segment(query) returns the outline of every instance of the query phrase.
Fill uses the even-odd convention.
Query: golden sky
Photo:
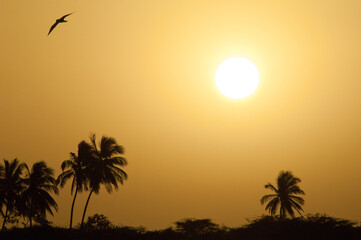
[[[0,0],[0,158],[11,159],[16,157],[30,165],[39,160],[45,160],[59,175],[61,162],[68,158],[69,152],[76,152],[78,143],[92,133],[114,137],[124,148],[129,165],[125,169],[130,177],[117,193],[109,194],[103,189],[91,198],[87,214],[103,213],[114,223],[135,226],[142,225],[151,229],[165,228],[183,217],[212,218],[216,223],[239,227],[250,218],[266,213],[260,202],[261,196],[269,192],[263,187],[268,181],[273,183],[280,170],[290,170],[302,180],[300,186],[306,193],[305,213],[326,213],[332,216],[361,221],[361,130],[360,126],[361,118],[361,1],[319,0],[288,1],[194,0],[121,0],[66,0],[60,1],[38,0]],[[247,58],[259,68],[260,82],[258,89],[248,98],[237,100],[226,98],[215,88],[214,77],[217,66],[225,59],[237,56]],[[69,225],[71,199],[69,183],[56,198],[60,211],[50,220],[61,227]],[[75,205],[74,221],[79,223],[87,194],[81,194]],[[60,24],[47,36],[50,27],[57,18],[74,11],[66,23]]]

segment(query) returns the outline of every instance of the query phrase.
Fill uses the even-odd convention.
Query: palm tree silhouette
[[[301,205],[304,205],[304,199],[294,195],[303,195],[305,194],[303,190],[301,190],[297,184],[302,181],[298,178],[293,176],[291,172],[287,171],[281,171],[277,178],[277,188],[270,183],[266,184],[265,187],[266,189],[270,189],[276,193],[263,196],[260,201],[262,205],[267,202],[268,202],[265,209],[269,211],[274,216],[276,212],[279,205],[280,207],[280,219],[283,220],[286,216],[287,213],[293,217],[294,217],[294,213],[293,208],[301,215],[302,215],[300,211],[303,211]]]
[[[57,203],[49,193],[49,192],[53,192],[58,195],[58,189],[55,183],[55,180],[53,176],[53,169],[49,168],[44,161],[40,161],[33,164],[31,171],[26,165],[26,177],[24,181],[26,185],[26,188],[21,194],[22,211],[24,215],[28,217],[30,222],[30,227],[32,227],[32,221],[35,216],[39,216],[46,219],[46,211],[53,215],[52,207],[57,211],[58,209]]]
[[[90,151],[90,146],[86,142],[82,141],[78,146],[78,156],[74,153],[70,153],[70,159],[64,161],[61,165],[62,173],[57,177],[56,184],[63,188],[67,181],[72,177],[71,194],[72,196],[75,188],[75,193],[73,199],[71,208],[70,221],[70,229],[72,228],[73,212],[76,198],[78,192],[82,192],[84,190],[88,190],[87,185],[87,177],[85,171],[85,161]]]
[[[103,184],[108,192],[111,193],[113,189],[118,190],[118,182],[123,185],[123,181],[127,179],[127,174],[120,168],[127,165],[126,159],[120,156],[124,151],[122,146],[118,145],[115,139],[111,137],[102,136],[100,143],[99,150],[96,143],[96,135],[94,134],[90,136],[90,153],[88,156],[86,169],[89,182],[89,187],[91,190],[87,199],[82,218],[81,225],[81,229],[82,229],[87,208],[92,193],[99,194],[100,186]]]
[[[2,165],[0,165],[0,213],[3,218],[5,217],[5,215],[3,211],[3,207],[5,203],[4,202],[4,191],[2,181],[4,177],[5,173],[4,170],[4,166]]]
[[[6,221],[9,214],[10,213],[15,210],[17,201],[20,194],[24,188],[24,181],[22,177],[21,177],[23,173],[23,169],[26,167],[26,163],[20,163],[16,158],[10,162],[4,159],[4,166],[1,166],[1,177],[0,182],[1,188],[2,202],[5,206],[5,213],[3,213],[4,218],[2,227],[2,231],[5,227]]]

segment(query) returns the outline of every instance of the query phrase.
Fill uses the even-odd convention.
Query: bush
[[[92,216],[89,216],[83,227],[85,231],[86,230],[90,231],[97,230],[106,230],[114,228],[114,225],[109,221],[107,217],[102,214],[96,214]]]

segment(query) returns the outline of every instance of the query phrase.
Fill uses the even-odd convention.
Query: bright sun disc
[[[239,57],[234,57],[226,60],[221,63],[218,67],[215,74],[215,82],[218,89],[222,94],[230,98],[235,99],[239,99],[247,97],[253,93],[256,89],[258,85],[259,81],[259,73],[256,67],[252,62],[247,59]]]

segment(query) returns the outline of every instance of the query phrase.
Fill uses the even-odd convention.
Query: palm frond
[[[280,201],[279,202],[279,198],[275,198],[273,199],[267,204],[265,209],[268,210],[270,210],[268,211],[272,214],[270,215],[275,215],[276,212]]]
[[[91,143],[91,147],[93,148],[95,152],[98,152],[96,141],[96,134],[91,134],[89,138],[90,138]]]
[[[284,204],[284,208],[286,212],[288,212],[290,216],[294,217],[294,213],[291,202],[290,201],[286,201]]]
[[[270,201],[269,200],[274,198],[278,196],[277,194],[268,194],[270,195],[266,195],[261,198],[261,200],[260,200],[262,205],[266,202]]]
[[[289,179],[288,185],[290,186],[294,186],[301,182],[302,181],[298,178],[296,176],[295,178],[292,174]]]
[[[291,199],[289,200],[292,205],[300,214],[300,215],[302,214],[298,211],[300,210],[303,211],[303,210],[300,204],[295,201]]]
[[[288,192],[291,194],[298,194],[305,195],[304,191],[299,188],[300,187],[296,185],[291,187],[288,189]]]
[[[38,187],[46,191],[50,192],[54,192],[55,194],[59,194],[57,193],[59,192],[57,186],[53,184],[43,184],[45,185],[40,185],[42,186]]]
[[[108,158],[103,161],[105,161],[107,165],[114,165],[125,166],[129,163],[127,161],[124,157],[116,156],[114,157]]]
[[[62,171],[63,171],[67,168],[72,168],[73,166],[73,164],[74,160],[73,162],[74,157],[72,155],[71,158],[73,160],[68,159],[70,160],[66,160],[62,162],[61,167]],[[72,154],[74,153],[69,153]]]
[[[300,204],[300,205],[304,205],[304,199],[300,197],[292,195],[289,195],[289,198],[294,201]]]
[[[64,187],[66,183],[70,178],[74,177],[74,171],[72,170],[68,170],[66,171],[61,173],[56,180],[56,185],[58,185],[62,188]]]
[[[110,158],[111,156],[119,154],[123,154],[123,147],[117,144],[115,139],[110,137],[102,136],[100,143],[100,157],[104,159],[106,158]]]
[[[270,189],[275,192],[278,193],[278,189],[275,187],[270,183],[269,183],[264,186],[266,189]]]

